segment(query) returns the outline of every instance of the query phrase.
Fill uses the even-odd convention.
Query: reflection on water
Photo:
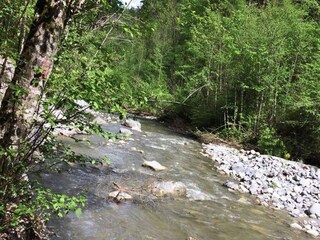
[[[143,133],[135,132],[132,137],[136,141],[128,140],[121,144],[117,142],[111,144],[106,140],[96,136],[85,137],[91,140],[90,146],[84,142],[75,143],[72,139],[60,138],[65,142],[70,144],[75,152],[95,158],[107,156],[111,159],[111,169],[101,169],[94,167],[72,167],[67,171],[60,174],[41,174],[43,183],[56,191],[72,194],[86,191],[88,199],[88,204],[82,216],[78,219],[73,213],[62,219],[54,219],[50,222],[50,226],[56,233],[55,239],[73,239],[77,240],[86,239],[96,240],[107,239],[178,239],[186,240],[189,236],[198,239],[244,239],[248,240],[267,239],[309,239],[308,235],[298,231],[290,229],[289,225],[293,220],[284,212],[276,211],[255,205],[253,199],[248,195],[230,193],[221,183],[225,181],[225,177],[220,175],[216,172],[212,161],[199,154],[201,147],[199,143],[174,133],[157,123],[150,121],[142,121]],[[129,189],[141,189],[153,180],[166,180],[181,181],[187,185],[187,198],[172,198],[158,199],[148,196],[146,192],[132,202],[118,204],[107,201],[107,194],[113,190],[113,181]],[[154,172],[141,166],[144,160],[155,160],[168,168],[165,172]],[[119,126],[115,124],[103,127],[112,132],[118,132]]]

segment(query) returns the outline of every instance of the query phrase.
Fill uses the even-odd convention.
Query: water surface
[[[288,226],[293,220],[286,212],[274,210],[256,205],[253,198],[249,195],[231,193],[221,185],[227,179],[215,170],[213,161],[200,154],[201,144],[193,140],[177,134],[158,123],[153,121],[141,120],[143,133],[134,132],[133,140],[117,141],[113,143],[97,136],[77,136],[91,141],[90,145],[84,142],[75,142],[69,138],[60,138],[64,142],[69,144],[76,153],[83,154],[92,158],[101,158],[107,155],[111,160],[110,167],[72,167],[61,174],[45,173],[41,175],[43,183],[56,191],[71,194],[85,192],[88,198],[88,203],[81,217],[70,214],[61,219],[53,219],[50,223],[50,227],[56,234],[55,239],[72,239],[76,240],[87,239],[93,240],[112,239],[133,239],[182,240],[192,237],[199,240],[204,239],[243,239],[247,240],[268,239],[313,239],[305,233],[292,229]],[[181,198],[170,198],[156,199],[148,194],[144,189],[148,184],[155,180],[159,181],[164,180],[181,181],[187,185],[187,197]],[[134,201],[118,204],[109,201],[107,197],[109,192],[113,191],[114,183],[139,194]],[[154,172],[141,166],[144,160],[156,160],[169,169],[163,172]],[[120,125],[113,123],[103,128],[112,132],[118,132]]]

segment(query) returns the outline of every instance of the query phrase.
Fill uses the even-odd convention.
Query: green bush
[[[268,154],[277,156],[281,157],[284,156],[288,156],[285,146],[283,142],[276,134],[275,128],[271,128],[267,127],[260,131],[259,136],[258,142],[258,146],[261,152]]]

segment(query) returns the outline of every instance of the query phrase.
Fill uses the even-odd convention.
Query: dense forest
[[[23,179],[30,166],[36,163],[34,154],[48,139],[55,126],[62,121],[66,122],[80,121],[75,117],[80,110],[74,100],[86,100],[94,109],[118,114],[122,119],[129,112],[155,115],[171,121],[183,122],[195,131],[210,132],[228,140],[250,145],[262,152],[312,164],[319,165],[320,152],[320,3],[316,0],[169,0],[144,0],[140,8],[128,8],[117,0],[58,0],[1,0],[0,5],[0,172],[0,226],[0,231],[10,238],[12,230],[24,225],[40,238],[39,233],[43,222],[50,214],[35,215],[48,209],[55,211],[59,209],[76,210],[82,199],[70,198],[58,206],[60,195],[54,195],[43,189],[37,189],[37,198],[31,204],[29,200],[30,192]],[[58,108],[66,117],[62,120],[53,113]]]

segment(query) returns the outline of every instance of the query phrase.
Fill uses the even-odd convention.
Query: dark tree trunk
[[[15,150],[19,152],[21,146],[24,144],[29,132],[30,134],[33,120],[37,112],[38,101],[42,94],[45,81],[50,76],[53,66],[53,58],[56,54],[61,37],[67,23],[71,19],[72,15],[78,11],[85,0],[38,0],[35,9],[35,17],[26,40],[13,78],[6,92],[1,104],[0,111],[0,148],[5,149],[12,146]],[[0,155],[0,175],[5,175],[8,171],[9,166],[13,164],[8,158]],[[19,161],[18,157],[13,161]]]

